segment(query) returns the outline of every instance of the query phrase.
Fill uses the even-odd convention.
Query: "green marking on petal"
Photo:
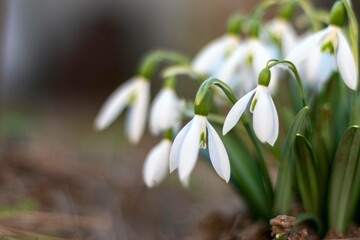
[[[326,43],[322,45],[321,51],[322,53],[327,52],[332,55],[334,55],[335,51],[335,49],[334,44],[330,41],[326,42]]]
[[[245,62],[245,63],[249,65],[250,66],[252,66],[254,61],[252,53],[251,55],[250,53]]]
[[[134,91],[129,97],[129,100],[128,101],[130,106],[136,103],[137,95]]]
[[[256,98],[254,98],[251,105],[251,111],[254,111],[254,109],[257,103],[258,99]]]
[[[205,149],[206,149],[206,145],[207,147],[206,142],[206,132],[205,131],[201,133],[200,140],[200,148]]]

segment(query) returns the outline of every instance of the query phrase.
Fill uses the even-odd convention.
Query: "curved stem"
[[[146,78],[147,79],[151,79],[153,76],[159,64],[163,62],[170,62],[171,64],[182,65],[189,65],[190,61],[184,56],[176,52],[170,51],[161,50],[157,50],[151,52],[144,57],[141,62],[139,67],[138,74]]]
[[[293,73],[299,89],[301,97],[302,105],[302,107],[307,107],[305,95],[301,80],[298,72],[295,66],[292,62],[285,60],[275,60],[273,59],[268,61],[267,68],[271,69],[270,68],[279,64],[284,64],[288,65],[288,67]]]

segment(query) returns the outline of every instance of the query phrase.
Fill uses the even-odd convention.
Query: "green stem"
[[[298,5],[303,11],[306,16],[310,19],[309,21],[313,30],[316,31],[322,28],[322,24],[321,21],[318,20],[318,15],[314,9],[315,9],[311,1],[305,0],[297,0]]]
[[[164,62],[168,62],[172,64],[181,65],[189,65],[190,63],[188,59],[182,55],[178,53],[170,51],[158,50],[151,52],[145,56],[141,62],[138,72],[139,75],[147,79],[151,79],[155,73],[156,70],[159,64]]]
[[[284,64],[288,65],[289,69],[294,73],[295,77],[300,93],[300,95],[302,103],[302,107],[307,107],[305,95],[301,80],[298,72],[295,66],[292,62],[285,60],[269,60],[267,66],[270,70],[271,67],[278,65],[276,64]]]
[[[273,187],[271,181],[267,165],[259,143],[252,128],[251,127],[249,120],[244,115],[241,119],[241,120],[251,140],[251,141],[259,155],[260,158],[259,163],[260,169],[264,178],[264,182],[268,193],[271,199],[275,198],[274,197]]]

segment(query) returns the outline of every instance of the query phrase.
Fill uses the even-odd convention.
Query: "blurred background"
[[[107,96],[120,84],[133,75],[142,56],[153,49],[162,48],[179,51],[192,58],[202,46],[224,32],[227,17],[234,12],[250,12],[259,1],[233,0],[194,1],[190,0],[121,0],[117,1],[103,0],[69,0],[55,1],[43,0],[21,1],[2,0],[0,4],[0,72],[1,76],[0,103],[0,235],[16,235],[35,238],[57,237],[61,239],[199,239],[191,226],[199,225],[205,216],[211,216],[218,225],[225,224],[227,220],[223,216],[232,216],[244,210],[241,201],[231,188],[220,180],[205,163],[199,161],[194,172],[190,189],[183,189],[174,174],[158,187],[150,190],[143,185],[141,173],[142,163],[148,151],[158,140],[146,136],[138,146],[131,146],[124,137],[122,119],[103,132],[95,132],[92,127],[94,117]],[[316,6],[329,9],[333,1],[313,1]],[[352,1],[359,14],[359,1]],[[152,94],[158,91],[155,84]]]

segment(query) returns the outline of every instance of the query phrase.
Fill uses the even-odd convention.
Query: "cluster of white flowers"
[[[191,64],[192,70],[200,74],[218,78],[228,85],[240,98],[228,113],[223,126],[223,135],[227,133],[234,127],[245,111],[251,99],[250,111],[253,115],[253,129],[260,142],[267,143],[274,146],[279,134],[279,122],[277,110],[271,96],[276,93],[279,75],[276,68],[267,68],[269,62],[273,59],[285,59],[291,61],[298,69],[302,80],[306,88],[320,90],[329,78],[332,72],[338,70],[345,84],[352,90],[356,90],[358,75],[356,64],[347,39],[343,33],[341,27],[332,22],[327,28],[314,33],[307,33],[299,37],[288,19],[278,17],[265,26],[256,21],[250,24],[248,38],[241,39],[239,34],[228,33],[214,40],[204,47],[195,57]],[[193,119],[183,127],[172,142],[174,134],[178,132],[181,125],[182,110],[180,108],[180,102],[173,85],[163,87],[154,99],[150,113],[149,129],[152,134],[166,136],[149,153],[145,161],[143,170],[144,182],[151,188],[159,183],[171,172],[178,169],[180,179],[183,185],[187,186],[198,157],[199,149],[208,146],[210,158],[213,166],[218,175],[228,183],[231,171],[228,154],[220,137],[207,119],[207,113],[195,113]],[[95,122],[96,129],[102,130],[110,125],[126,106],[131,107],[128,115],[126,131],[130,142],[138,143],[143,134],[146,123],[148,106],[150,99],[150,80],[143,77],[134,77],[120,87],[111,95],[102,108]],[[277,44],[274,38],[281,44]]]

